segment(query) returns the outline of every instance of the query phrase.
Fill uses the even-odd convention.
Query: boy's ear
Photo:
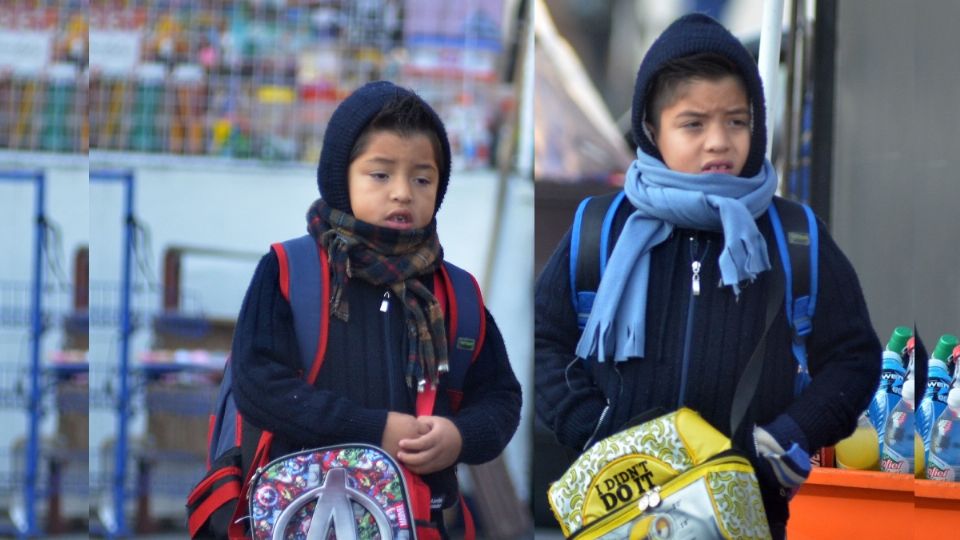
[[[657,145],[657,135],[655,127],[649,122],[644,121],[643,125],[649,137],[648,137],[655,148]]]

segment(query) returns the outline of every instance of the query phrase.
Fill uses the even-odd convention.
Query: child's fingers
[[[399,440],[399,448],[403,451],[411,453],[423,452],[435,446],[438,438],[435,432],[430,431],[415,438],[407,438]]]
[[[425,472],[430,472],[427,467],[435,461],[438,451],[434,448],[430,448],[423,451],[415,452],[409,452],[402,449],[398,454],[398,459],[410,470],[418,474],[422,474]]]

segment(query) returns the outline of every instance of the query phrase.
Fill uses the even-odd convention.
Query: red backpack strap
[[[241,486],[238,501],[228,531],[229,540],[237,540],[249,538],[246,522],[249,518],[247,514],[249,507],[249,496],[252,477],[258,469],[269,462],[269,453],[273,438],[273,434],[268,431],[262,431],[251,463],[248,467]]]

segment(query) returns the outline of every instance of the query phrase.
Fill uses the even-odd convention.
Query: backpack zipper
[[[705,243],[703,253],[699,253],[699,234],[695,233],[690,236],[691,281],[691,289],[688,306],[688,311],[684,336],[682,355],[680,387],[678,394],[677,408],[682,407],[684,403],[690,355],[696,301],[701,292],[701,278],[700,273],[702,266],[701,261],[709,249],[709,237]]]

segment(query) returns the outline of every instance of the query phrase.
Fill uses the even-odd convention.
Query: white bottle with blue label
[[[952,355],[952,351],[957,345],[957,337],[950,334],[944,334],[939,340],[929,360],[927,384],[921,401],[916,412],[916,428],[923,441],[923,446],[928,456],[933,425],[947,407],[947,397],[950,389],[955,360]]]
[[[914,472],[914,437],[914,400],[915,394],[914,383],[913,379],[907,379],[903,386],[901,399],[888,416],[886,420],[880,464],[880,469],[885,472],[904,473],[909,474]]]
[[[903,355],[908,341],[912,335],[912,330],[908,327],[901,326],[894,329],[886,347],[882,354],[882,369],[881,380],[876,392],[868,407],[867,414],[877,433],[878,437],[879,451],[882,451],[885,424],[889,413],[899,403],[906,372]]]
[[[960,482],[960,388],[954,388],[949,391],[946,408],[933,425],[927,462],[926,475],[929,480]]]

